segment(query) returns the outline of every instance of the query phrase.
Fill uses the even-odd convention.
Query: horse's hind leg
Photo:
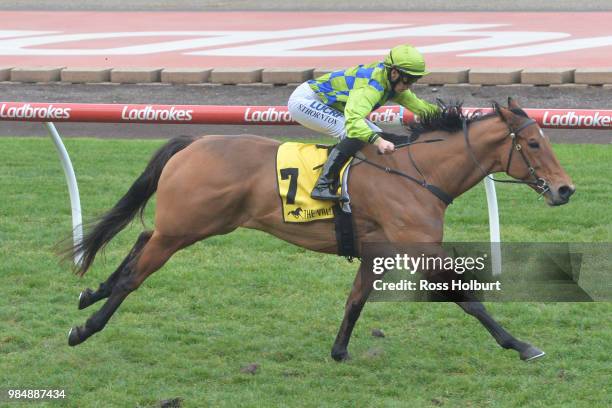
[[[187,237],[164,236],[154,232],[142,248],[140,253],[135,252],[118,274],[115,283],[105,304],[86,321],[85,325],[72,328],[69,334],[69,345],[73,346],[81,343],[96,332],[101,331],[117,309],[129,294],[138,288],[146,278],[163,266],[166,261],[177,251],[198,240]]]
[[[483,304],[478,301],[468,301],[464,302],[456,302],[465,312],[477,318],[481,323],[489,332],[500,346],[506,349],[513,349],[519,352],[520,360],[528,361],[536,359],[545,355],[545,352],[527,343],[520,341],[514,337],[508,332],[488,314]]]
[[[80,293],[78,309],[82,310],[102,299],[109,297],[121,273],[132,259],[139,253],[152,236],[153,231],[146,231],[141,233],[132,249],[119,266],[109,277],[106,281],[101,283],[96,291],[87,288]]]

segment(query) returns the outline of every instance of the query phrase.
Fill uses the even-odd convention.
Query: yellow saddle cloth
[[[315,200],[309,196],[319,176],[321,169],[327,158],[328,154],[327,147],[314,144],[308,144],[292,142],[286,142],[279,146],[277,153],[276,164],[278,188],[282,203],[283,218],[285,222],[300,223],[334,218],[333,208],[336,202]],[[347,166],[345,165],[340,176],[340,181]]]

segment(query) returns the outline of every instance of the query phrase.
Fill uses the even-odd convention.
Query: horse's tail
[[[170,140],[155,153],[145,169],[132,185],[124,196],[116,203],[114,207],[105,214],[92,222],[92,226],[80,242],[71,247],[68,251],[73,260],[76,254],[82,254],[81,264],[76,266],[75,273],[83,276],[93,262],[97,254],[110,240],[130,223],[139,212],[141,219],[148,201],[157,189],[159,179],[163,169],[171,157],[194,142],[199,137],[187,136],[180,136]]]

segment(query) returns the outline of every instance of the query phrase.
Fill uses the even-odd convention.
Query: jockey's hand
[[[395,146],[393,143],[386,140],[382,138],[378,138],[374,143],[377,147],[380,154],[386,154],[391,153],[395,150]]]

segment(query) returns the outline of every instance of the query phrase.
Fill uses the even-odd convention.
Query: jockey
[[[410,90],[412,84],[426,74],[424,58],[415,48],[409,45],[400,45],[393,48],[383,61],[332,72],[299,85],[289,98],[288,109],[294,119],[305,127],[341,140],[331,151],[311,194],[312,198],[322,200],[335,200],[339,199],[334,190],[337,185],[340,171],[346,162],[367,143],[375,144],[379,152],[383,154],[394,152],[394,144],[377,135],[382,130],[365,118],[373,111],[390,100],[403,106],[417,115],[423,116],[437,111],[438,107],[420,99]]]

